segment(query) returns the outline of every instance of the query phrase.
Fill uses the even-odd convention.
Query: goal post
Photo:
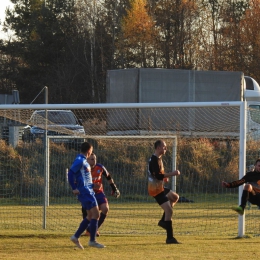
[[[246,121],[247,123],[247,112],[246,114],[247,102],[245,101],[241,103],[240,108],[240,143],[239,170],[239,179],[240,179],[244,176],[246,167],[246,140],[247,126]],[[237,217],[239,218],[238,225],[238,237],[243,237],[245,234],[245,213],[244,215]],[[239,187],[238,200],[238,205],[240,205],[240,201],[242,196],[243,190],[244,185]]]
[[[135,103],[83,104],[43,104],[21,105],[0,105],[0,116],[11,122],[19,122],[21,128],[25,128],[33,112],[37,110],[71,110],[83,125],[85,133],[76,132],[75,128],[56,124],[50,119],[41,118],[33,124],[35,128],[49,130],[47,148],[41,145],[47,144],[38,139],[21,142],[16,150],[23,165],[23,184],[18,184],[22,190],[11,196],[28,196],[22,187],[30,185],[30,177],[40,187],[44,189],[44,198],[43,227],[48,229],[48,212],[53,203],[62,204],[65,198],[67,204],[69,194],[68,185],[64,180],[60,181],[62,185],[52,188],[59,179],[60,175],[64,176],[78,150],[64,143],[56,146],[59,140],[76,139],[91,141],[97,152],[98,160],[105,165],[112,174],[118,186],[123,188],[120,199],[116,201],[110,198],[112,204],[138,202],[144,203],[153,201],[147,196],[146,181],[146,175],[147,162],[153,151],[153,143],[158,139],[165,139],[170,142],[172,149],[168,151],[170,158],[165,158],[167,169],[173,169],[180,168],[181,176],[171,180],[171,188],[179,194],[184,202],[186,198],[196,202],[192,204],[180,204],[178,212],[178,204],[175,211],[176,217],[175,222],[179,219],[178,226],[188,233],[192,233],[197,225],[197,233],[201,223],[201,230],[207,230],[209,225],[213,231],[221,226],[222,217],[229,218],[230,223],[225,227],[229,233],[233,223],[233,216],[229,209],[234,198],[240,200],[243,188],[239,187],[239,193],[235,195],[236,190],[225,190],[220,187],[222,178],[230,182],[234,178],[241,178],[244,174],[246,165],[247,102],[235,102]],[[196,208],[194,220],[187,222],[181,222],[182,214],[191,208]],[[239,216],[238,221],[238,236],[242,237],[245,233],[245,216]],[[39,164],[37,170],[33,161],[39,155],[45,153],[46,157],[41,170]],[[207,219],[206,224],[199,222],[200,217],[207,218],[203,211],[203,209],[214,215],[211,220]],[[210,211],[210,203],[214,203],[214,212]],[[6,171],[5,166],[1,164],[1,173]],[[30,158],[29,151],[35,154],[35,158]],[[28,194],[37,201],[35,193]],[[5,188],[1,187],[2,193],[6,193]],[[142,225],[149,225],[143,219]],[[111,221],[119,221],[111,216]],[[55,129],[58,135],[52,135]],[[141,228],[135,232],[144,232]],[[61,199],[52,199],[56,196]],[[234,175],[239,171],[239,176]],[[132,210],[130,214],[136,214]],[[216,228],[212,229],[213,224]],[[122,224],[122,233],[124,228]],[[56,189],[60,189],[57,193]]]

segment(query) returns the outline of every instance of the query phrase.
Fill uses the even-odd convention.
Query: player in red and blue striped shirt
[[[102,178],[104,176],[110,185],[112,190],[112,195],[116,197],[117,199],[120,195],[120,193],[113,180],[110,174],[107,170],[102,164],[98,163],[97,162],[96,156],[93,152],[88,158],[87,160],[91,167],[91,171],[92,179],[93,184],[97,184],[98,188],[94,188],[95,195],[98,205],[100,212],[101,210],[100,217],[98,223],[98,228],[102,225],[106,217],[109,210],[109,206],[108,201],[103,189]],[[87,213],[84,207],[82,207],[82,209],[83,219],[87,217]],[[89,227],[86,232],[86,235],[89,235]],[[99,236],[99,231],[97,231],[97,236]]]

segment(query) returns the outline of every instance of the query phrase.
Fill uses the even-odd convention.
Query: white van
[[[248,137],[254,140],[259,140],[260,138],[260,87],[258,83],[252,78],[247,76],[244,76],[246,86],[244,94],[244,98],[247,102],[248,109],[247,120],[247,127]]]

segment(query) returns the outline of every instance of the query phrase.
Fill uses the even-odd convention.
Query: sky
[[[5,19],[5,11],[8,6],[10,7],[14,6],[13,5],[10,0],[0,0],[0,16],[1,24]],[[0,25],[0,39],[7,38],[7,36],[3,31],[2,33],[2,28]]]

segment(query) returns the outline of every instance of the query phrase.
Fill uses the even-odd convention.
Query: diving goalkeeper
[[[222,182],[222,186],[226,188],[235,188],[244,184],[245,184],[242,195],[241,199],[241,203],[239,206],[233,207],[232,206],[232,210],[236,211],[239,215],[243,215],[244,213],[245,208],[248,201],[252,204],[257,205],[259,208],[260,204],[260,158],[258,158],[255,163],[255,168],[252,170],[246,173],[240,180],[234,181],[229,183],[224,181]]]

